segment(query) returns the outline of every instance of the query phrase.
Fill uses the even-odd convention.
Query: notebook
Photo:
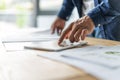
[[[56,40],[50,40],[52,41],[39,42],[35,42],[31,44],[27,45],[24,46],[25,49],[32,49],[46,51],[60,51],[68,49],[70,49],[82,46],[87,44],[88,43],[83,41],[81,42],[69,43],[68,41],[64,42],[63,42],[61,46],[59,44],[58,46],[58,41]]]

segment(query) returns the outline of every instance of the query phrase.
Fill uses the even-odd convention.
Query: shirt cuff
[[[93,21],[95,26],[97,26],[106,22],[104,17],[103,16],[103,15],[99,7],[100,6],[97,6],[87,14]]]
[[[57,16],[62,19],[66,21],[69,20],[70,15],[69,17],[68,14],[65,12],[66,11],[60,10]]]

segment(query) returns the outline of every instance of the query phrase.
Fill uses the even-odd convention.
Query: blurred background
[[[36,28],[45,29],[50,28],[50,26],[56,17],[56,16],[58,12],[61,7],[63,0],[0,0],[0,28],[3,27],[7,29],[18,28],[18,29],[25,28],[35,27]],[[70,21],[77,19],[75,18],[79,18],[78,17],[76,10],[74,10],[74,11],[69,22],[72,22]]]

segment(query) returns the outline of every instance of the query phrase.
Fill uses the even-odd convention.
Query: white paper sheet
[[[119,77],[120,71],[120,66],[116,65],[118,66],[116,67],[117,66],[112,63],[116,60],[115,64],[116,63],[119,63],[120,62],[119,58],[120,56],[118,56],[118,52],[117,54],[106,53],[108,54],[105,53],[105,54],[103,53],[107,51],[109,50],[111,51],[111,50],[116,52],[116,51],[119,52],[120,46],[109,47],[101,46],[90,46],[85,48],[80,48],[76,49],[68,50],[61,52],[56,52],[58,53],[54,52],[53,54],[38,54],[38,56],[40,56],[47,57],[47,58],[59,61],[65,63],[72,65],[84,70],[85,71],[90,74],[100,79],[101,80],[120,80],[120,75]],[[96,60],[96,61],[94,64],[93,61],[89,60],[91,61],[86,61],[81,59],[80,61],[80,59],[76,59],[69,57],[64,57],[60,55],[65,55],[69,56],[74,55],[76,58],[76,54],[78,56],[82,55],[83,57],[86,56],[86,55],[89,56],[90,56],[90,59],[91,58],[95,58],[92,60]],[[104,64],[104,59],[103,59],[101,58],[105,58],[106,61],[109,62],[109,64],[105,64],[108,66],[103,65],[102,63],[100,64],[98,60],[100,60],[100,58],[102,62],[103,61]],[[107,57],[110,56],[110,59],[113,54],[113,57],[112,58],[117,57],[117,59],[116,59],[112,62],[110,62],[108,58],[106,58],[107,55]],[[89,54],[89,52],[92,53],[92,52],[96,52],[96,54]],[[91,57],[92,56],[92,55],[98,57],[98,59],[93,57]],[[88,53],[88,55],[87,55],[86,50]],[[102,57],[101,55],[103,54],[104,54]],[[111,64],[113,65],[115,66],[111,66]],[[102,51],[100,52],[98,51]],[[101,52],[103,52],[102,54]],[[100,54],[100,56],[98,55]],[[108,61],[106,60],[108,59]],[[98,61],[98,64],[97,62]]]
[[[21,31],[21,34],[14,34],[3,36],[2,35],[1,39],[3,43],[16,42],[32,42],[45,41],[54,40],[59,38],[60,37],[56,35],[52,35],[50,32],[50,30],[46,30],[42,31],[38,31],[34,32],[36,31],[32,32],[27,32],[29,33],[25,32],[25,33]]]
[[[120,67],[120,46],[115,46],[113,47],[99,47],[98,49],[94,49],[94,48],[95,47],[91,48],[95,50],[90,50],[90,47],[89,48],[88,47],[89,51],[82,52],[80,50],[79,53],[71,53],[73,52],[61,55],[64,57],[67,57],[79,60],[81,60],[92,63],[107,67],[114,68]]]

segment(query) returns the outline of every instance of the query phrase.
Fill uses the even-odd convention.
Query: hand
[[[65,31],[64,30],[58,42],[59,46],[61,44],[64,39],[69,39],[70,41],[70,42],[74,43],[72,42],[77,42],[81,40],[84,40],[87,35],[92,33],[94,29],[94,24],[90,17],[89,16],[85,16],[81,18],[76,21],[71,23]]]
[[[57,18],[53,23],[51,27],[52,33],[52,34],[56,33],[54,32],[57,31],[57,33],[59,36],[64,28],[65,24],[65,20],[61,19],[62,18]]]

